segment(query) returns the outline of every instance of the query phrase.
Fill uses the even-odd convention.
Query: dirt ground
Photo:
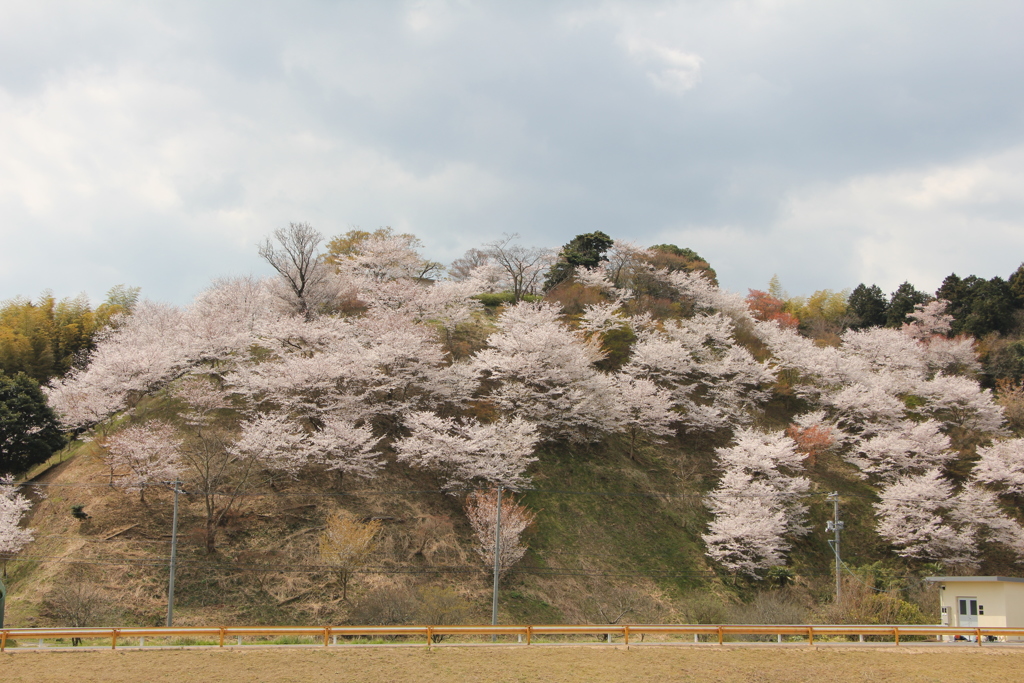
[[[63,681],[173,681],[177,683],[192,681],[334,681],[378,683],[397,681],[437,682],[468,681],[488,683],[624,681],[646,681],[748,683],[823,681],[830,683],[1018,682],[1024,679],[1024,649],[911,647],[863,648],[797,648],[745,647],[703,648],[663,647],[616,648],[571,646],[565,647],[475,647],[330,649],[300,648],[196,649],[160,651],[132,651],[24,652],[0,655],[0,679],[5,683]]]

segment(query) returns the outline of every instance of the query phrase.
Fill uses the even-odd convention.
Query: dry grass
[[[484,683],[540,681],[637,681],[781,683],[823,680],[830,683],[982,681],[992,683],[1020,681],[1024,650],[911,648],[872,649],[846,648],[826,649],[798,648],[636,648],[566,647],[536,648],[506,647],[462,647],[448,648],[318,649],[182,650],[157,652],[115,651],[17,653],[0,656],[0,676],[5,682],[89,681],[344,681],[372,683],[415,681],[422,683],[468,680]]]

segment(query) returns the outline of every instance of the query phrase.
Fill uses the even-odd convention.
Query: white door
[[[978,627],[978,602],[977,598],[967,597],[957,597],[958,607],[958,625],[962,627]]]

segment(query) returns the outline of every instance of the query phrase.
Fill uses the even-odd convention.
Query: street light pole
[[[173,622],[174,596],[174,591],[176,568],[177,540],[178,522],[178,509],[179,511],[178,499],[180,491],[179,484],[177,480],[173,482],[174,490],[170,562],[169,572],[168,595],[168,604],[166,622],[166,627],[171,627]]]
[[[834,516],[833,520],[827,522],[827,531],[834,531],[834,539],[828,541],[833,550],[835,557],[835,570],[836,592],[835,602],[838,604],[841,599],[841,569],[842,567],[840,549],[840,533],[844,527],[844,523],[839,520],[839,495],[837,491],[830,494],[827,499],[834,503],[834,508],[833,512]]]
[[[493,588],[492,611],[492,626],[496,626],[498,622],[498,600],[499,586],[500,564],[500,541],[502,494],[502,486],[498,485],[496,494],[497,498],[494,553]],[[497,637],[495,634],[491,640],[496,641]]]

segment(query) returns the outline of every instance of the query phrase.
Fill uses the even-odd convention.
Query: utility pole
[[[498,601],[499,585],[500,563],[500,540],[502,496],[502,486],[498,485],[496,494],[497,498],[494,553],[493,595],[492,606],[492,625],[496,626],[498,622]],[[492,635],[492,642],[497,640],[497,635]]]
[[[839,520],[839,496],[838,492],[832,492],[827,499],[834,503],[833,520],[827,522],[827,531],[834,531],[834,539],[828,541],[833,550],[835,555],[835,567],[836,595],[835,602],[838,604],[841,598],[841,569],[842,567],[840,549],[840,533],[844,527],[844,523]]]
[[[168,603],[166,623],[166,627],[171,627],[173,622],[174,596],[174,590],[176,567],[177,537],[178,523],[178,497],[180,492],[179,483],[176,479],[173,483],[174,491],[172,522],[171,549],[170,558],[168,594]]]

